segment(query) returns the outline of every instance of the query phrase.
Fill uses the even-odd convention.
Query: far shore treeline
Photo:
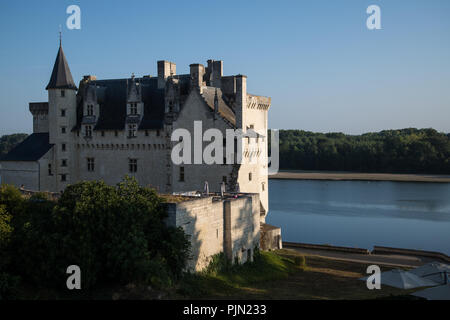
[[[279,130],[280,144],[279,148],[280,158],[280,170],[318,170],[393,173],[415,173],[450,174],[450,134],[441,133],[433,129],[424,129],[409,128],[397,130],[389,130],[373,133],[367,133],[360,135],[349,135],[342,133],[318,133],[299,130]],[[13,134],[0,137],[0,157],[8,152],[16,145],[26,138],[27,134]]]
[[[341,133],[317,133],[300,130],[279,130],[280,145],[279,149],[280,157],[280,170],[320,170],[366,172],[401,173],[411,173],[450,174],[450,134],[440,133],[433,129],[421,129],[409,128],[398,130],[387,130],[375,133],[368,133],[360,135],[348,135]]]

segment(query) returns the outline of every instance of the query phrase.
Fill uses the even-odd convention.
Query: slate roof
[[[77,88],[73,80],[68,64],[66,59],[61,45],[60,45],[51,76],[50,80],[45,90],[52,89],[72,89],[76,90]]]
[[[236,120],[235,115],[231,107],[227,104],[223,98],[222,92],[220,88],[212,87],[204,87],[203,89],[202,96],[205,101],[210,108],[214,111],[214,102],[216,91],[217,91],[218,104],[219,110],[219,114],[228,121],[235,126],[236,124]]]
[[[34,133],[29,135],[25,140],[14,148],[7,154],[0,159],[0,161],[37,161],[49,151],[53,146],[53,144],[49,144],[49,133]]]
[[[100,108],[100,116],[94,130],[124,130],[126,122],[127,88],[127,82],[131,79],[111,79],[109,80],[95,80],[88,83],[89,86],[95,86],[97,91],[97,98]],[[141,86],[142,96],[142,100],[144,103],[144,115],[139,127],[140,130],[163,129],[164,123],[164,111],[165,107],[164,102],[164,89],[158,89],[157,84],[157,78],[143,77],[145,78],[136,78],[135,81]],[[80,128],[82,116],[82,111],[84,95],[81,94],[78,104],[78,119],[76,129]]]
[[[100,115],[94,130],[124,130],[127,123],[132,123],[131,119],[127,119],[126,111],[128,88],[131,84],[131,79],[111,79],[107,80],[92,80],[86,83],[80,85],[77,106],[77,124],[72,130],[79,130],[84,119],[82,113],[84,100],[87,94],[92,94],[92,89],[88,89],[84,86],[95,87],[95,95],[100,107]],[[148,130],[163,129],[165,116],[165,89],[158,89],[158,79],[155,77],[134,78],[134,81],[139,85],[144,105],[144,115],[137,130]],[[218,101],[219,105],[219,114],[227,121],[233,125],[236,123],[234,112],[224,99],[221,89],[217,88]],[[189,84],[190,78],[186,74],[173,77],[179,80],[181,105],[183,104],[189,92]],[[213,110],[216,87],[204,87],[202,96],[207,105]]]

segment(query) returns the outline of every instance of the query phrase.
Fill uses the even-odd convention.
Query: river
[[[371,249],[376,245],[423,250],[438,251],[450,255],[450,183],[426,183],[370,181],[277,180],[272,178],[269,183],[269,214],[265,222],[282,227],[282,236],[285,241],[358,247]]]

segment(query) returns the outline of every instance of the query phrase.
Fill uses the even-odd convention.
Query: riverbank
[[[411,174],[402,174],[380,173],[364,173],[352,172],[318,171],[311,171],[294,170],[290,171],[279,171],[277,174],[269,176],[269,179],[280,179],[303,180],[323,180],[346,181],[385,181],[408,182],[419,182],[442,183],[450,183],[450,175]]]
[[[407,295],[420,289],[403,290],[383,285],[381,290],[368,290],[365,282],[358,279],[367,275],[366,270],[369,264],[356,261],[347,261],[305,253],[301,253],[295,250],[283,249],[270,252],[263,252],[260,258],[252,264],[239,266],[232,271],[222,271],[206,274],[198,274],[184,280],[177,293],[169,298],[182,299],[201,299],[258,300],[262,299],[289,300],[300,300],[304,299],[311,300],[329,299],[336,300],[394,299],[417,299]],[[389,271],[393,266],[379,265],[382,271]]]

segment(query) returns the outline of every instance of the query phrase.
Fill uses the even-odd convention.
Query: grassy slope
[[[368,290],[364,281],[357,280],[365,275],[366,265],[320,258],[311,256],[306,257],[307,266],[303,269],[295,265],[294,260],[298,253],[288,250],[280,250],[275,252],[263,252],[258,260],[254,264],[244,265],[232,270],[198,275],[188,278],[180,286],[180,290],[170,298],[193,299],[335,299],[369,299],[398,297],[418,290],[402,290],[382,285],[382,290]],[[381,267],[382,271],[389,269]]]

